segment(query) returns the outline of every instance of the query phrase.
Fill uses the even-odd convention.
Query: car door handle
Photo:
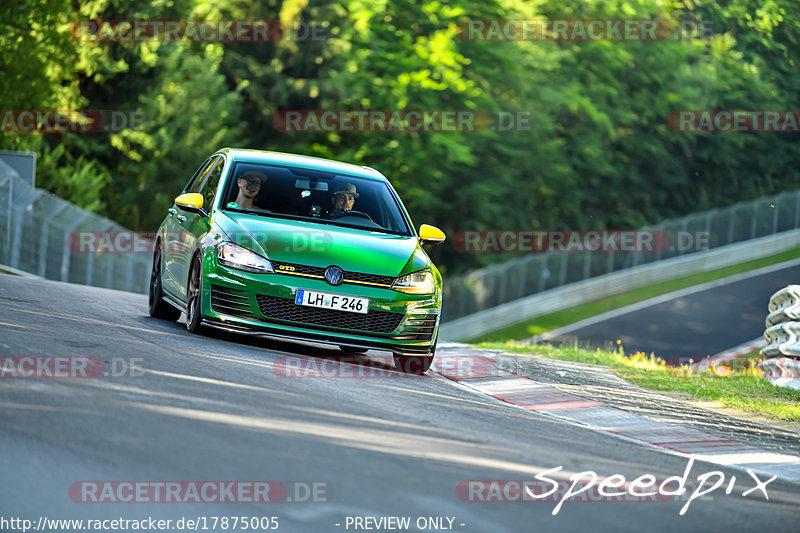
[[[180,222],[184,222],[186,219],[186,217],[182,215],[179,215],[175,218]]]
[[[169,208],[168,211],[169,216],[172,216],[176,214],[177,212],[178,211],[174,208]]]

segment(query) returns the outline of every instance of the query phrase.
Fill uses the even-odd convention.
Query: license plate
[[[352,312],[366,314],[369,306],[369,299],[330,293],[298,289],[296,294],[295,303],[299,305]]]

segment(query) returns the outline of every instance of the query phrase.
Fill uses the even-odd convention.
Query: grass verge
[[[571,308],[537,317],[466,341],[471,343],[492,342],[500,342],[510,339],[518,340],[528,338],[611,310],[616,309],[660,295],[764,267],[795,259],[800,258],[800,248],[795,248],[779,254],[731,266],[679,278],[647,286]]]
[[[717,402],[729,407],[775,419],[800,422],[800,391],[777,387],[761,378],[763,372],[755,366],[756,359],[741,360],[723,363],[718,367],[703,372],[694,372],[686,365],[679,367],[667,366],[663,360],[641,352],[627,357],[622,350],[582,349],[576,346],[522,345],[510,341],[503,343],[482,343],[476,347],[503,350],[515,353],[527,353],[548,358],[607,366],[621,378],[647,389],[662,391],[675,391],[687,393],[699,399]]]

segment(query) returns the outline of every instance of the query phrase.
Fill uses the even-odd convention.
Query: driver
[[[268,177],[263,173],[256,171],[248,171],[238,178],[237,183],[239,189],[237,197],[235,201],[239,209],[259,209],[267,211],[254,205],[253,201],[260,191],[262,185],[267,181]]]
[[[334,192],[332,199],[333,209],[330,216],[332,218],[337,218],[352,210],[355,202],[359,195],[356,190],[356,186],[351,183],[346,183],[342,189]]]

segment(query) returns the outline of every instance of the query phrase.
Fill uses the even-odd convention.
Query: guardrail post
[[[735,213],[737,204],[729,208],[730,214],[728,237],[727,244],[733,244],[733,234],[735,219]]]
[[[13,220],[12,214],[13,204],[13,181],[12,177],[8,174],[7,178],[9,190],[8,195],[8,207],[7,214],[8,224],[6,230],[6,241],[5,239],[6,246],[11,246],[11,228]]]
[[[800,191],[796,191],[798,192],[795,192],[796,199],[795,220],[794,226],[795,228],[800,227]]]
[[[778,195],[772,205],[773,207],[773,217],[772,234],[777,233],[779,208],[780,204],[779,202],[782,195]]]
[[[107,257],[108,258],[107,263],[106,277],[105,288],[112,288],[113,278],[113,274],[115,261],[113,256],[109,254]]]
[[[681,227],[681,233],[684,234],[687,232],[688,224],[689,220],[687,220],[691,217],[685,217],[682,222]],[[678,250],[679,255],[684,255],[684,250],[682,248]],[[679,237],[679,243],[680,241],[680,235]]]
[[[548,271],[547,262],[547,255],[543,255],[539,262],[540,264],[540,272],[537,293],[544,292],[546,284],[545,272]]]
[[[92,286],[93,276],[93,270],[94,258],[97,253],[97,250],[91,252],[87,260],[86,285]],[[103,231],[108,231],[109,229],[114,227],[114,223],[109,221],[104,227]],[[113,251],[106,252],[107,264],[111,263],[111,256],[110,254],[114,252]]]
[[[59,208],[49,213],[45,218],[42,224],[42,231],[40,237],[39,264],[38,275],[45,278],[46,270],[46,260],[49,225],[52,219],[65,209],[70,204],[63,203]]]
[[[126,291],[130,291],[132,286],[133,278],[134,256],[131,254],[129,257],[126,270],[126,284],[125,282]]]
[[[518,280],[519,285],[518,298],[526,296],[526,281],[527,271],[529,260],[525,259],[520,262],[519,282]]]
[[[613,249],[612,251],[608,253],[608,256],[606,268],[606,273],[609,273],[613,272],[614,253]]]
[[[19,256],[21,245],[22,217],[17,217],[14,233],[14,241],[11,245],[12,254],[11,259],[11,268],[18,268],[19,264]],[[42,190],[35,190],[25,211],[32,210],[33,205],[42,193]]]
[[[61,266],[61,281],[66,282],[68,281],[69,267],[71,252],[69,238],[70,235],[79,224],[89,216],[89,212],[81,212],[81,216],[73,221],[70,225],[65,228],[64,233],[64,247]]]
[[[591,272],[591,262],[592,252],[584,252],[584,262],[583,275],[583,279],[589,279]]]

